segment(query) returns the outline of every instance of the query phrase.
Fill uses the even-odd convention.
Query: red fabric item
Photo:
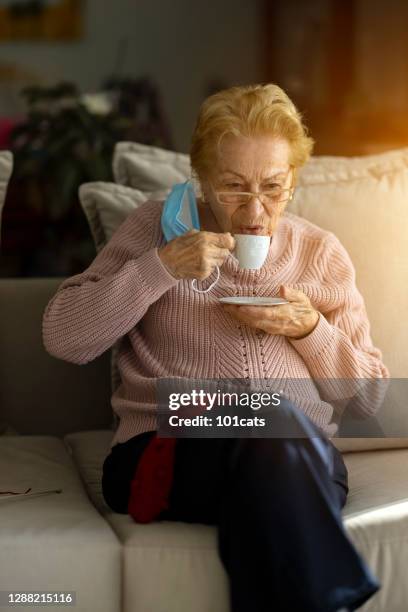
[[[145,523],[153,521],[162,511],[168,507],[168,501],[173,480],[175,449],[177,438],[160,438],[155,435],[148,443],[140,458],[132,480],[128,506],[128,512],[136,522]]]

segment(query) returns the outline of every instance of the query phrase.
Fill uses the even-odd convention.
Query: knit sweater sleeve
[[[344,407],[348,399],[352,398],[352,413],[365,417],[374,414],[381,405],[388,386],[389,370],[383,362],[381,351],[374,346],[370,334],[370,326],[363,297],[356,286],[356,276],[354,266],[345,248],[334,234],[329,233],[322,245],[319,260],[322,267],[323,281],[321,289],[326,295],[324,314],[319,313],[319,320],[314,330],[303,339],[289,339],[291,344],[303,358],[313,379],[319,384],[324,397],[327,401],[347,399],[343,404],[339,402],[338,406]],[[313,304],[313,288],[309,294]],[[295,287],[302,289],[301,285]]]
[[[88,268],[83,272],[66,279],[60,286],[43,313],[42,330],[43,343],[47,351],[53,356],[77,364],[84,364],[91,361],[108,349],[121,337],[130,331],[141,319],[151,304],[158,300],[165,292],[180,282],[168,272],[159,258],[157,245],[160,232],[158,224],[158,209],[149,200],[131,213],[119,227],[105,247],[101,250]]]

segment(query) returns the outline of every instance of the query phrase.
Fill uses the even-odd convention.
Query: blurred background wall
[[[131,140],[188,153],[191,134],[199,106],[207,95],[228,86],[273,81],[283,87],[295,102],[316,141],[314,155],[366,155],[408,145],[408,1],[402,0],[205,0],[0,0],[0,148],[14,150],[15,168],[3,212],[0,264],[0,276],[66,276],[83,270],[95,256],[92,240],[77,195],[78,184],[93,180],[111,180],[111,155],[115,141]]]
[[[280,2],[265,2],[266,74],[267,80],[276,81],[288,92],[305,114],[308,123],[317,141],[315,154],[352,155],[368,154],[404,145],[408,142],[408,125],[406,120],[408,105],[408,3],[404,0],[311,0],[304,2],[287,0]]]
[[[14,65],[27,75],[22,81],[30,81],[29,74],[44,84],[51,84],[63,80],[74,81],[82,91],[97,91],[105,79],[112,76],[140,77],[147,74],[155,83],[160,91],[173,136],[174,148],[187,153],[192,128],[198,107],[208,90],[219,83],[228,85],[256,81],[262,78],[263,61],[260,42],[262,22],[261,1],[255,0],[240,2],[229,0],[199,2],[195,0],[84,0],[83,5],[83,36],[80,40],[44,42],[0,42],[0,65]],[[19,82],[12,88],[0,79],[0,115],[13,114],[17,111],[23,111],[24,106],[18,96]],[[7,5],[13,0],[6,0]]]

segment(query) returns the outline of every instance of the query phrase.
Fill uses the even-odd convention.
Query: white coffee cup
[[[238,260],[240,269],[257,269],[261,268],[267,257],[269,250],[271,237],[263,235],[241,234],[233,234],[236,242],[233,253]]]

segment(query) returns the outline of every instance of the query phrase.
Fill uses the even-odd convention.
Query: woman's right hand
[[[158,250],[159,256],[163,264],[172,276],[178,279],[188,278],[202,280],[210,276],[216,265],[220,267],[228,256],[231,250],[235,249],[235,240],[230,232],[220,233],[191,229],[190,231],[169,241],[165,246]]]

